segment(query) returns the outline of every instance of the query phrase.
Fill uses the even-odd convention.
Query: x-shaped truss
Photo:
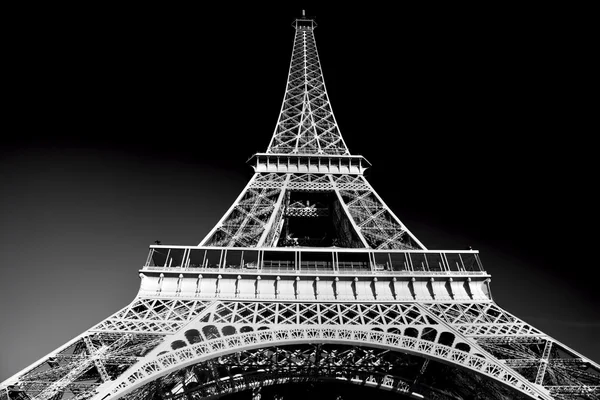
[[[19,377],[19,382],[17,386],[10,389],[15,393],[26,393],[37,400],[45,400],[57,398],[78,399],[93,394],[96,388],[103,383],[113,380],[129,367],[135,363],[163,340],[163,336],[140,334],[93,333],[84,335],[78,340],[58,353],[48,357],[31,370]]]
[[[269,153],[328,154],[350,154],[339,132],[326,91],[313,32],[311,28],[301,28],[296,30],[293,52],[290,67],[285,97],[273,137],[267,151]]]
[[[276,205],[280,202],[282,192],[282,188],[275,188],[253,184],[260,175],[256,174],[230,209],[219,223],[203,241],[203,245],[210,246],[253,247],[259,245],[261,237],[277,209]]]

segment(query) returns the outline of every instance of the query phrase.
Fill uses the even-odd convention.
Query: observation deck
[[[184,246],[152,245],[146,261],[140,272],[142,279],[140,293],[147,296],[174,297],[289,300],[366,301],[491,301],[490,276],[483,268],[476,250],[453,251],[449,250],[378,250],[362,248],[315,248],[311,247],[255,248],[224,248],[200,246]]]
[[[358,174],[362,175],[367,168],[372,166],[362,155],[342,155],[320,154],[301,154],[279,153],[257,153],[250,158],[248,162],[254,169],[255,173],[267,173],[271,172],[284,173],[313,173],[336,174]]]

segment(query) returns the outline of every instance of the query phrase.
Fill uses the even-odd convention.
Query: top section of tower
[[[314,29],[316,25],[314,19],[306,17],[303,10],[303,17],[295,20],[292,25],[296,30],[293,49],[285,95],[277,124],[266,154],[297,154],[320,155],[351,155],[342,137],[331,107],[325,86],[314,35]]]
[[[291,247],[324,248],[367,248],[381,250],[427,250],[384,203],[366,180],[363,173],[370,165],[362,156],[350,154],[342,137],[332,111],[325,86],[313,33],[314,21],[308,18],[294,20],[295,38],[286,91],[276,128],[266,153],[257,153],[249,160],[256,172],[236,201],[219,222],[199,245],[211,247],[262,248]],[[304,255],[305,261],[312,256]]]
[[[316,28],[317,25],[314,19],[310,17],[306,17],[305,12],[305,10],[302,10],[302,17],[297,19],[293,22],[292,26],[297,29],[312,29]]]

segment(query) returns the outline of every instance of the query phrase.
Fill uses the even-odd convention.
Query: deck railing
[[[388,250],[329,248],[226,248],[183,246],[157,246],[151,246],[147,260],[143,268],[147,270],[157,270],[161,269],[215,272],[278,273],[312,273],[316,272],[342,274],[409,274],[444,275],[460,273],[465,274],[478,274],[485,273],[480,261],[478,252],[474,250],[457,251],[411,250]]]

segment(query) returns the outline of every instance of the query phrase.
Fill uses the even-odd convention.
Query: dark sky
[[[240,7],[225,3],[205,8],[31,9],[16,12],[5,61],[8,65],[4,132],[0,144],[0,177],[3,187],[0,199],[0,382],[128,304],[138,290],[138,273],[154,240],[187,246],[199,243],[239,194],[253,171],[244,163],[253,153],[265,151],[275,126],[284,93],[294,34],[290,24],[303,7],[318,20],[316,37],[329,96],[342,133],[352,153],[364,155],[373,165],[367,177],[391,209],[429,249],[478,249],[492,280],[493,298],[507,310],[595,361],[600,361],[600,297],[595,279],[597,240],[595,150],[591,141],[590,51],[581,40],[587,33],[567,11],[540,9],[434,7],[329,9],[297,3],[272,7],[256,5]]]

